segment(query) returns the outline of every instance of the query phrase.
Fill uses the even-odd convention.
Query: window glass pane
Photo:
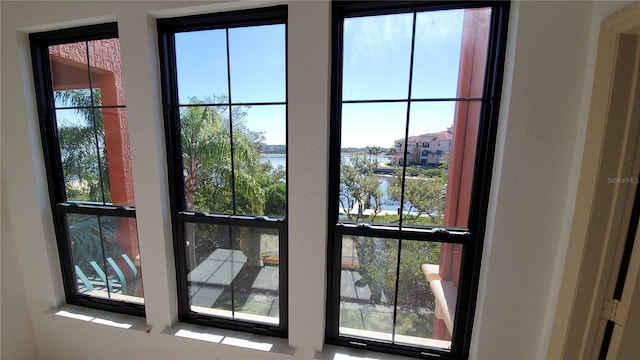
[[[232,28],[228,30],[229,36],[230,70],[231,74],[231,99],[233,103],[245,102],[282,102],[286,100],[286,79],[285,24],[269,25]]]
[[[62,169],[64,180],[67,201],[134,206],[133,181],[126,112],[125,108],[108,108],[92,110],[84,109],[74,109],[56,110],[58,132]]]
[[[121,105],[125,105],[125,98],[121,65],[120,48],[119,38],[113,38],[109,39],[88,41],[89,63],[91,67],[91,84],[97,97],[101,100],[96,105],[108,106]]]
[[[460,271],[461,251],[461,245],[403,240],[400,262],[400,272],[398,278],[398,292],[396,325],[394,342],[417,346],[441,347],[446,349],[450,348],[457,300],[457,288]]]
[[[279,233],[277,229],[238,227],[233,227],[232,231],[236,248],[240,250],[246,259],[243,269],[233,282],[234,292],[234,310],[236,318],[240,319],[279,325],[279,264],[280,260],[279,245]]]
[[[136,224],[134,218],[111,217],[76,214],[67,214],[66,218],[71,246],[78,293],[86,295],[130,302],[143,303],[143,295]]]
[[[367,104],[343,104],[342,110],[340,198],[338,204],[341,219],[345,221],[368,222],[397,224],[400,199],[394,192],[394,174],[401,170],[394,147],[404,139],[406,124],[406,103],[369,103]]]
[[[120,54],[119,38],[108,39],[55,45],[49,47],[53,85],[55,93],[55,107],[121,106],[125,103]],[[89,89],[93,89],[93,99],[88,95]]]
[[[407,156],[407,167],[404,185],[404,196],[405,204],[403,214],[403,224],[442,225],[443,217],[448,169],[448,162],[450,158],[452,146],[452,129],[454,118],[455,102],[435,102],[417,103],[413,102],[411,106],[411,114],[409,124],[409,144]]]
[[[191,104],[210,99],[209,103],[219,103],[228,101],[227,53],[226,48],[226,30],[208,30],[204,31],[185,32],[175,34],[176,60],[179,100],[180,104]]]
[[[197,312],[211,315],[248,320],[272,324],[279,324],[279,238],[277,230],[269,229],[186,223],[185,228],[185,236],[189,245],[187,249],[189,258],[195,261],[190,265],[187,277],[191,310]]]
[[[101,179],[100,180],[102,194],[103,204],[111,203],[110,181],[109,170],[109,165],[106,158],[105,128],[104,118],[101,109],[95,109],[93,112],[93,116],[95,124],[95,139],[97,148],[99,174]]]
[[[207,313],[211,312],[215,315],[232,317],[230,297],[231,293],[230,284],[244,265],[233,260],[241,254],[229,260],[230,255],[234,254],[231,242],[229,226],[186,223],[185,228],[185,239],[187,243],[187,253],[189,261],[188,275],[189,293],[190,302],[192,311]],[[220,299],[225,289],[228,295]]]
[[[451,98],[456,97],[461,47],[462,26],[464,10],[448,10],[446,11],[438,11],[418,13],[416,19],[416,30],[413,77],[412,82],[412,98]]]
[[[185,210],[189,211],[193,210],[222,213],[233,213],[232,192],[231,149],[229,118],[229,108],[222,106],[186,106],[180,108],[181,141],[185,190]]]
[[[100,153],[103,149],[103,136],[100,118],[94,119],[95,112],[90,109],[77,109],[75,110],[56,110],[59,143],[65,187],[67,201],[74,201],[104,203],[103,194],[108,196],[108,182],[103,184],[103,179],[109,179],[106,175],[107,168],[104,156]]]
[[[481,101],[461,102],[430,102],[412,103],[409,127],[409,143],[404,193],[403,224],[425,225],[429,226],[438,225],[467,227],[477,140]]]
[[[408,95],[412,26],[412,14],[399,14],[395,15],[387,15],[349,18],[344,20],[343,53],[343,100],[406,99]]]
[[[491,10],[487,8],[469,9],[423,12],[417,14],[413,78],[412,83],[412,98],[452,98],[481,97],[483,85],[489,34],[489,26],[491,15]]]
[[[100,98],[96,95],[93,100],[90,95],[90,82],[86,42],[73,43],[49,46],[49,54],[52,77],[52,82],[54,93],[54,101],[56,107],[87,107],[100,105]]]
[[[391,342],[393,334],[393,320],[398,249],[398,240],[393,239],[375,238],[360,236],[342,236],[342,255],[340,295],[339,331],[341,336],[349,336],[387,341]]]
[[[102,147],[101,152],[102,162],[107,164],[107,171],[103,171],[103,184],[105,184],[105,202],[116,205],[135,206],[133,186],[133,180],[132,163],[129,142],[128,122],[126,108],[117,108],[103,108],[95,111],[97,121],[102,117],[103,128],[98,130],[103,132],[99,138]]]
[[[286,107],[282,105],[268,105],[264,106],[233,106],[234,126],[234,164],[236,207],[236,213],[246,215],[264,215],[282,218],[286,215]]]

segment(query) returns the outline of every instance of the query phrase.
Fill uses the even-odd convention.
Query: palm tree
[[[375,156],[375,160],[376,166],[378,163],[378,159],[377,155],[381,153],[382,152],[382,148],[379,146],[375,146],[371,147],[371,149],[372,152]]]
[[[419,165],[420,163],[420,149],[421,143],[418,141],[414,143],[414,145],[415,151],[413,151],[411,156],[412,162],[411,160],[410,164],[412,163],[415,165]]]
[[[213,106],[204,105],[183,107],[181,111],[181,141],[184,175],[185,211],[203,211],[220,213],[262,215],[264,208],[264,191],[257,180],[260,173],[259,150],[260,134],[248,131],[244,125],[247,110],[243,108],[234,108],[232,115],[232,123]],[[186,224],[185,229],[185,238],[187,242],[189,266],[192,270],[196,266],[194,224]],[[189,102],[193,105],[220,102],[207,98],[203,100],[191,98]]]
[[[75,90],[55,91],[54,96],[56,103],[73,108],[75,113],[79,118],[66,118],[63,112],[57,114],[58,139],[67,199],[84,201],[109,203],[111,201],[109,179],[105,153],[103,120],[101,111],[94,111],[92,107],[101,106],[101,97],[99,89],[94,89],[93,99],[88,89],[79,89]]]
[[[437,150],[435,151],[436,159],[436,163],[439,164],[440,162],[440,158],[444,153],[445,152],[441,150]]]

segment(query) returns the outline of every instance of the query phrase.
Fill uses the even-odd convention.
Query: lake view
[[[382,175],[376,175],[381,182],[381,190],[385,195],[382,201],[387,204],[382,205],[382,210],[396,211],[399,206],[399,202],[391,202],[386,195],[387,191],[391,178],[390,176]],[[260,158],[260,163],[265,163],[270,161],[275,168],[280,165],[286,168],[286,154],[262,154]],[[377,155],[377,159],[379,163],[385,164],[391,161],[391,158],[388,156]],[[343,154],[342,157],[348,157],[350,154]],[[409,210],[409,206],[405,205],[405,210]]]

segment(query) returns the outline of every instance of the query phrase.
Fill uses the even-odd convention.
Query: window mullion
[[[411,99],[413,75],[413,70],[415,46],[416,13],[414,11],[412,18],[411,50],[410,51],[409,77],[407,95],[406,119],[405,126],[405,140],[403,154],[403,165],[402,180],[401,193],[399,227],[401,231],[403,228],[403,215],[405,199],[405,187],[406,181],[407,159],[408,161],[407,150],[409,147],[409,131],[411,108]],[[395,312],[394,314],[394,320],[395,318]]]
[[[399,228],[401,232],[403,228],[405,192],[407,161],[407,156],[409,129],[411,109],[411,99],[415,43],[416,14],[414,11],[412,18],[411,51],[410,49],[409,79],[408,84],[406,113],[405,134],[405,142],[403,166],[403,170],[401,190],[401,194],[399,218]],[[402,247],[402,237],[398,241],[398,250],[396,262],[396,276],[394,296],[393,322],[392,327],[392,338],[391,342],[395,344],[396,327],[398,304],[398,297]]]
[[[231,171],[231,180],[232,202],[232,206],[233,214],[236,215],[237,213],[236,201],[235,172],[234,140],[233,121],[232,95],[231,90],[231,75],[229,39],[229,29],[226,27],[225,32],[226,48],[227,70],[227,77],[228,99],[229,123],[230,145],[231,159],[230,157]]]

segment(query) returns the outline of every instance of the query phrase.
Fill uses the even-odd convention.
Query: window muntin
[[[158,24],[163,72],[163,90],[170,173],[180,316],[183,321],[279,336],[286,336],[286,236],[287,184],[286,131],[287,117],[286,94],[286,7],[279,7],[159,20]]]
[[[486,211],[499,92],[508,3],[470,3],[422,4],[403,2],[384,4],[373,2],[334,2],[334,60],[333,107],[330,179],[330,195],[335,203],[329,214],[330,252],[326,339],[329,343],[422,357],[430,356],[457,357],[468,352],[474,294]]]
[[[52,207],[66,296],[69,303],[143,316],[144,304],[135,214],[135,204],[127,119],[117,28],[115,23],[34,34],[30,35],[42,138]]]

